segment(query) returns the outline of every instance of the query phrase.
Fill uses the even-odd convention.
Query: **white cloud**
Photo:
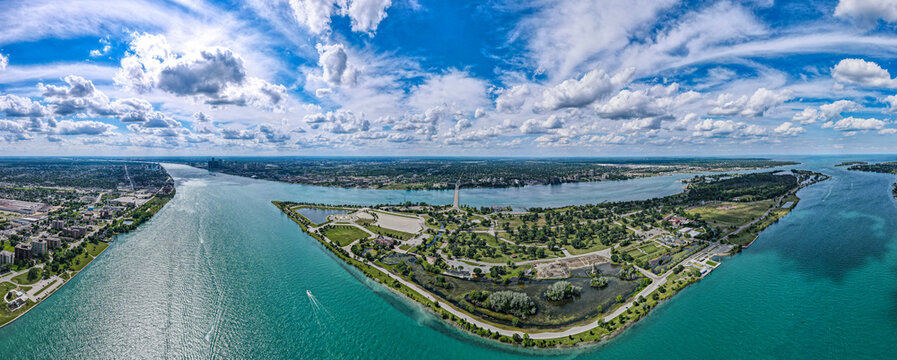
[[[9,61],[9,59],[8,55],[3,55],[5,54],[0,53],[0,71],[2,71],[6,69],[8,65]]]
[[[696,137],[713,138],[729,137],[734,138],[738,138],[759,137],[767,135],[767,130],[759,126],[731,120],[720,120],[706,119],[694,125],[694,131],[692,135]]]
[[[348,57],[343,44],[334,44],[328,45],[318,44],[317,48],[319,55],[318,64],[321,68],[323,72],[323,80],[332,86],[337,86],[345,83],[353,86],[357,77],[357,70],[349,64]]]
[[[862,59],[848,58],[840,61],[832,70],[832,77],[838,82],[858,85],[866,87],[891,88],[897,88],[897,79],[892,79],[888,71],[882,68],[877,63],[866,61]]]
[[[711,115],[739,115],[751,117],[759,117],[764,115],[764,113],[773,107],[777,106],[792,98],[791,92],[788,90],[775,91],[764,88],[758,88],[749,98],[746,94],[738,97],[728,93],[720,94],[715,101],[710,102],[710,104],[716,106],[708,112]]]
[[[379,23],[385,19],[387,15],[386,11],[392,4],[392,0],[351,0],[347,12],[351,20],[351,27],[353,31],[367,33],[371,36],[377,30]]]
[[[879,19],[883,20],[890,23],[897,22],[897,2],[890,0],[840,0],[833,14],[837,17],[847,18],[857,20],[862,22],[871,23]]]
[[[831,121],[823,124],[822,128],[831,128],[840,131],[855,131],[878,130],[882,130],[887,123],[885,121],[873,118],[862,118],[848,117],[834,122]]]
[[[101,135],[110,133],[117,128],[113,125],[97,121],[79,121],[64,120],[56,122],[55,125],[49,129],[49,133],[56,135]]]
[[[386,11],[392,4],[391,0],[290,0],[289,2],[296,20],[314,34],[326,34],[331,32],[331,19],[333,15],[348,16],[351,21],[351,27],[353,31],[366,33],[372,35],[377,29],[381,21],[385,19],[387,15]]]
[[[515,85],[508,89],[502,89],[495,101],[496,110],[505,112],[518,113],[524,105],[531,97],[531,85],[525,84],[521,84],[519,85]]]
[[[777,134],[785,136],[796,136],[800,134],[805,132],[805,129],[791,122],[785,122],[780,125],[773,130]]]
[[[10,94],[5,95],[0,95],[0,112],[4,113],[9,117],[42,117],[46,116],[51,112],[44,106],[28,98]]]
[[[564,122],[562,118],[556,115],[551,115],[543,120],[531,119],[525,121],[520,127],[520,131],[525,134],[537,134],[546,133],[550,130],[562,128],[564,124]]]
[[[825,122],[840,119],[843,112],[858,109],[858,104],[850,100],[839,100],[832,103],[822,105],[817,108],[806,108],[792,117],[792,120],[801,124],[809,124],[817,122]]]
[[[573,108],[587,106],[597,100],[609,95],[629,82],[634,72],[632,67],[611,76],[602,70],[593,70],[585,74],[579,79],[568,79],[555,86],[545,89],[539,107],[543,109],[553,110],[571,107]]]
[[[244,106],[251,105],[265,109],[277,109],[286,96],[286,87],[279,85],[271,84],[261,79],[248,76],[243,59],[227,48],[209,48],[197,49],[185,54],[177,54],[172,50],[164,36],[148,34],[135,34],[128,53],[121,61],[121,68],[115,76],[116,83],[128,89],[140,92],[147,92],[154,88],[177,95],[198,98],[211,105],[231,105]]]
[[[337,111],[307,115],[304,119],[305,123],[313,129],[321,129],[334,134],[344,134],[368,131],[370,128],[370,121],[356,115],[349,111],[339,110]]]
[[[565,79],[579,71],[583,71],[582,67],[598,55],[613,56],[617,51],[630,44],[630,39],[645,27],[650,27],[661,13],[678,2],[671,0],[640,0],[613,2],[604,2],[588,0],[573,0],[569,1],[534,1],[520,5],[529,8],[531,14],[520,21],[515,32],[515,37],[523,39],[536,68],[544,71],[554,79]]]

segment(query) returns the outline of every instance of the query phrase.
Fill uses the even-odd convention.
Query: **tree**
[[[27,278],[29,281],[33,281],[39,279],[41,276],[41,269],[36,267],[34,267],[29,270],[27,274]]]

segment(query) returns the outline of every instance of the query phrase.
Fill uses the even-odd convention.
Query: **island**
[[[0,311],[0,327],[7,325],[53,294],[99,256],[114,240],[114,235],[130,231],[148,220],[174,196],[175,192],[172,179],[159,164],[146,162],[84,159],[9,158],[0,160],[0,291],[4,305]]]
[[[885,162],[873,164],[869,164],[866,162],[861,162],[849,167],[848,170],[861,171],[881,173],[890,174],[897,174],[897,162]],[[897,199],[897,181],[892,186],[891,192],[893,197]]]
[[[835,165],[835,166],[840,167],[844,166],[861,165],[865,165],[869,163],[865,161],[844,161]]]
[[[616,335],[645,316],[660,303],[721,266],[719,256],[732,255],[751,245],[762,230],[790,212],[800,200],[795,193],[801,188],[829,178],[825,174],[802,170],[699,176],[689,179],[684,193],[653,199],[555,208],[512,209],[462,206],[457,199],[453,205],[435,205],[422,203],[386,204],[369,207],[277,201],[273,204],[333,254],[390,289],[416,301],[446,321],[481,337],[521,346],[546,348],[604,341]]]
[[[213,158],[207,161],[184,161],[187,165],[233,175],[300,184],[351,188],[427,190],[432,189],[451,189],[458,185],[466,187],[515,187],[531,185],[551,185],[564,183],[618,180],[683,173],[727,172],[793,165],[798,163],[757,158],[737,158],[733,159],[711,158],[613,158],[603,159],[565,158],[561,159],[431,158],[243,158],[220,159]]]

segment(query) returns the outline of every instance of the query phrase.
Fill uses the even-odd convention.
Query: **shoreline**
[[[398,278],[387,270],[375,265],[363,263],[355,259],[345,259],[350,256],[337,251],[337,247],[321,235],[309,232],[307,225],[302,222],[307,220],[300,214],[296,213],[301,219],[286,213],[279,202],[274,201],[275,206],[301,228],[303,233],[316,239],[319,244],[330,250],[331,255],[338,257],[346,265],[351,266],[373,281],[388,289],[394,294],[401,294],[408,300],[413,301],[419,306],[427,308],[431,314],[445,322],[470,334],[486,339],[490,342],[508,345],[514,347],[547,349],[560,349],[603,344],[623,333],[650,313],[654,308],[670,299],[684,289],[703,278],[692,279],[678,287],[665,290],[662,296],[657,298],[647,311],[639,312],[631,319],[625,316],[635,307],[631,300],[609,310],[607,314],[613,314],[619,311],[614,320],[620,319],[622,325],[593,339],[582,340],[583,334],[591,333],[596,329],[602,329],[601,325],[606,316],[599,316],[598,320],[589,318],[578,323],[570,324],[558,329],[535,329],[531,331],[520,329],[513,329],[481,319],[462,310],[453,304],[412,283],[413,287],[408,285],[407,280]],[[581,331],[565,335],[531,338],[531,334],[568,332],[579,327],[586,327]],[[669,282],[663,281],[643,297],[650,298]],[[650,287],[650,285],[632,294],[633,302],[641,292]],[[388,284],[382,277],[390,279],[393,284]],[[405,290],[413,292],[415,296],[399,290]],[[553,343],[547,345],[537,345],[536,340],[541,342],[537,344]],[[574,336],[579,337],[581,341],[576,341]],[[371,274],[375,269],[378,274]],[[627,309],[618,310],[623,307]]]
[[[0,329],[13,323],[29,312],[33,310],[43,303],[66,285],[78,275],[92,265],[92,263],[107,251],[114,243],[118,235],[126,234],[135,231],[141,227],[139,226],[147,223],[159,212],[157,211],[151,218],[133,229],[126,232],[120,233],[113,235],[112,241],[97,241],[106,243],[108,245],[94,257],[83,267],[72,275],[67,280],[59,278],[62,282],[62,283],[43,297],[40,301],[36,302],[29,308],[10,320],[0,325]],[[174,196],[176,190],[171,192],[171,196],[165,202],[159,210],[160,212]],[[11,282],[13,284],[19,286],[24,286]],[[7,294],[1,294],[5,296]]]
[[[556,184],[544,183],[536,184],[493,186],[467,186],[466,189],[504,189],[517,188],[521,189],[533,186],[555,186],[560,185],[611,182],[627,181],[667,176],[705,174],[720,174],[737,173],[747,171],[770,169],[789,166],[797,166],[802,163],[795,161],[790,161],[794,164],[787,164],[756,167],[686,171],[675,171],[667,173],[661,173],[650,175],[633,176],[625,179],[601,180],[567,181]],[[454,191],[454,186],[442,188],[433,187],[411,188],[371,187],[365,187],[333,185],[286,181],[264,177],[255,177],[220,171],[214,171],[199,167],[195,168],[208,171],[211,173],[218,173],[227,175],[288,184],[328,188],[345,189],[377,190],[396,191]],[[183,165],[196,167],[188,164]]]
[[[271,201],[282,213],[298,224],[304,233],[314,238],[342,260],[395,293],[401,293],[430,310],[433,314],[454,325],[480,337],[514,346],[546,348],[563,348],[604,343],[618,336],[645,317],[657,306],[667,301],[720,266],[719,261],[706,272],[699,275],[682,275],[671,270],[657,276],[648,276],[652,282],[638,289],[624,302],[595,317],[587,317],[576,322],[553,328],[525,329],[494,323],[465,311],[446,299],[436,295],[412,280],[403,277],[374,263],[358,259],[336,243],[317,231],[315,225],[302,215],[291,210],[291,202]],[[694,257],[704,257],[733,256],[753,243],[764,230],[791,212],[801,199],[795,195],[801,188],[829,179],[828,175],[823,174],[823,178],[800,185],[780,197],[774,208],[778,208],[787,196],[795,196],[794,203],[783,214],[772,214],[771,210],[747,226],[755,224],[762,227],[755,230],[756,234],[746,246],[735,246],[736,251],[716,252],[717,246],[711,246],[682,260],[684,264]]]

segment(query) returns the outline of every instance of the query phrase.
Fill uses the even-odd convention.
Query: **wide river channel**
[[[664,304],[619,337],[603,345],[554,350],[525,350],[488,342],[446,325],[413,303],[395,295],[343,265],[269,202],[273,200],[363,204],[411,201],[451,203],[452,191],[389,191],[326,188],[269,182],[218,174],[179,165],[165,165],[176,181],[177,195],[157,216],[134,232],[119,237],[106,252],[49,299],[18,320],[0,330],[0,359],[258,358],[493,359],[537,357],[662,359],[669,358],[892,358],[897,347],[897,203],[889,193],[895,176],[850,171],[833,165],[843,160],[894,160],[879,156],[797,158],[804,163],[793,168],[816,170],[831,175],[831,179],[799,191],[802,200],[793,212],[763,232],[754,245],[737,256],[723,259],[723,266]],[[461,203],[477,206],[555,206],[658,197],[682,191],[681,175],[624,181],[501,189],[462,189]]]

